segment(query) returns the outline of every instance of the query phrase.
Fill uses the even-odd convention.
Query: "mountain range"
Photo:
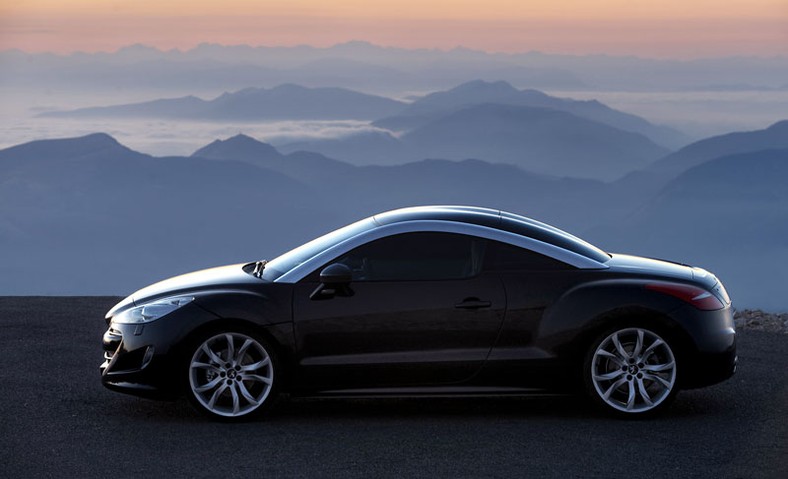
[[[536,173],[602,180],[611,180],[638,169],[669,153],[669,149],[656,143],[655,139],[675,145],[686,143],[686,138],[674,130],[654,125],[639,117],[612,109],[596,101],[580,101],[554,97],[535,90],[518,90],[505,82],[487,82],[479,80],[460,85],[450,90],[432,93],[407,104],[399,101],[337,88],[309,88],[293,85],[282,85],[268,90],[252,88],[225,94],[208,102],[195,97],[157,100],[134,104],[44,113],[44,116],[68,117],[129,118],[134,117],[207,121],[340,120],[367,120],[380,118],[371,124],[379,128],[337,138],[305,140],[276,145],[285,153],[307,150],[359,165],[377,164],[390,165],[430,158],[458,160],[475,159],[516,165]]]
[[[504,81],[487,82],[482,79],[464,83],[449,90],[434,92],[418,99],[394,116],[376,120],[373,125],[395,131],[409,131],[430,123],[441,117],[472,106],[490,103],[508,105],[551,109],[570,113],[576,116],[608,125],[626,131],[642,134],[657,144],[673,149],[686,145],[690,141],[687,136],[671,128],[652,124],[641,117],[616,110],[595,100],[577,100],[552,96],[534,89],[518,90],[509,83]]]
[[[785,285],[788,279],[788,228],[788,148],[751,151],[714,158],[691,167],[668,182],[661,190],[623,218],[604,222],[587,233],[587,239],[604,241],[607,248],[618,250],[635,247],[644,255],[706,266],[719,274],[740,304],[751,304],[768,310],[785,310],[788,306]],[[725,144],[728,138],[706,141],[706,146]],[[750,145],[755,148],[769,145]]]
[[[189,157],[154,157],[131,150],[104,133],[79,138],[35,141],[0,151],[0,260],[5,274],[0,277],[2,294],[125,294],[152,281],[200,267],[269,258],[316,235],[378,211],[414,204],[459,203],[496,207],[531,216],[583,236],[607,250],[666,257],[707,267],[724,279],[739,307],[788,308],[783,289],[787,274],[778,266],[788,260],[788,198],[783,185],[788,181],[788,150],[752,142],[736,146],[751,150],[687,165],[653,195],[627,185],[625,178],[614,183],[540,175],[515,166],[478,160],[424,160],[392,166],[356,166],[312,152],[284,152],[245,135],[213,141]],[[710,152],[729,141],[727,137],[705,140]]]
[[[47,87],[116,89],[133,87],[165,89],[202,88],[240,88],[253,84],[275,84],[293,82],[309,86],[336,85],[348,88],[375,87],[377,92],[442,89],[482,74],[487,79],[505,78],[519,85],[566,90],[591,89],[674,91],[709,88],[737,90],[742,84],[767,89],[782,88],[788,75],[788,58],[731,57],[698,59],[686,61],[603,55],[560,55],[537,52],[517,53],[489,53],[462,48],[448,50],[381,47],[361,40],[326,47],[296,46],[292,47],[202,44],[190,50],[160,50],[144,45],[130,45],[115,52],[79,53],[64,55],[25,53],[13,50],[0,52],[0,63],[4,66],[0,84],[17,87],[34,85]]]
[[[669,175],[678,173],[692,166],[698,165],[716,157],[765,149],[783,149],[788,148],[788,119],[774,123],[766,129],[752,131],[736,132],[716,136],[695,142],[667,156],[649,167],[648,171]]]
[[[227,92],[211,100],[204,100],[195,96],[154,100],[138,103],[45,112],[38,116],[80,118],[157,118],[164,119],[253,121],[258,120],[320,120],[341,119],[374,120],[371,125],[394,132],[406,132],[419,128],[464,109],[485,104],[496,104],[549,109],[561,111],[625,131],[641,134],[663,147],[674,149],[687,144],[690,139],[674,129],[653,124],[638,116],[613,109],[595,100],[584,101],[555,97],[533,89],[518,90],[505,81],[490,82],[476,80],[461,84],[449,90],[433,92],[408,103],[380,96],[366,94],[341,88],[309,88],[287,83],[273,88],[247,88],[234,92]]]
[[[456,160],[475,159],[511,164],[541,174],[603,180],[613,180],[645,166],[669,153],[668,149],[660,146],[641,134],[623,130],[560,110],[546,108],[484,103],[457,109],[402,134],[397,137],[386,131],[369,131],[334,139],[316,139],[276,145],[281,151],[290,152],[301,150],[314,151],[359,165],[371,164],[392,165],[427,158],[439,158]]]
[[[308,88],[291,84],[284,84],[270,89],[260,88],[248,88],[230,93],[225,93],[211,100],[205,100],[192,96],[113,106],[84,108],[68,111],[45,112],[40,116],[85,118],[91,117],[188,119],[186,120],[235,120],[242,121],[265,120],[321,120],[344,119],[371,120],[400,111],[406,104],[388,98],[365,94],[341,88]]]

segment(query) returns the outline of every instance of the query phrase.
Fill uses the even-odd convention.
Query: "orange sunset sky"
[[[351,40],[363,40],[386,46],[450,49],[459,46],[488,51],[511,52],[537,51],[576,54],[600,53],[683,58],[730,55],[788,55],[788,0],[547,0],[541,1],[521,0],[296,0],[278,1],[242,0],[3,0],[0,4],[0,50],[16,48],[31,52],[112,51],[128,44],[141,43],[164,49],[187,49],[203,42],[227,44],[328,46]]]

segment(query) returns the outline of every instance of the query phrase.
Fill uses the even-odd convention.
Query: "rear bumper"
[[[731,377],[736,372],[738,358],[734,347],[731,351],[717,354],[703,354],[696,357],[689,373],[682,381],[684,389],[698,388],[719,383]]]
[[[736,333],[733,320],[733,312],[730,306],[716,311],[699,311],[689,306],[693,309],[692,313],[685,316],[689,320],[683,325],[690,336],[693,345],[685,349],[684,357],[680,361],[679,372],[682,388],[688,389],[703,387],[721,382],[731,377],[736,371],[738,359],[736,348]]]

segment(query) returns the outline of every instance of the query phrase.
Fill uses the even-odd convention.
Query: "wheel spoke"
[[[214,379],[205,384],[201,386],[193,387],[194,391],[198,393],[202,393],[210,390],[214,388],[223,381],[223,378],[216,376]]]
[[[603,395],[604,399],[609,399],[610,395],[619,387],[623,384],[627,382],[625,378],[621,378],[613,384],[607,389]]]
[[[270,364],[270,358],[266,356],[266,358],[255,363],[241,366],[241,372],[250,372],[255,371]]]
[[[670,389],[671,387],[671,383],[665,379],[658,375],[654,374],[648,374],[644,373],[643,378],[646,379],[656,382],[658,382],[664,386],[666,388]]]
[[[209,348],[207,342],[202,345],[202,351],[209,357],[211,361],[218,365],[222,364],[223,362],[219,356],[212,350]]]
[[[623,371],[619,369],[608,373],[606,373],[599,375],[594,375],[594,379],[600,381],[605,381],[614,379],[624,374],[624,371]]]
[[[642,379],[637,377],[637,384],[640,395],[648,406],[652,406],[653,402],[647,390],[646,389]]]
[[[612,336],[612,340],[619,354],[621,359],[626,359],[630,357],[630,356],[626,351],[620,341],[618,337],[618,333],[617,333]]]
[[[208,403],[208,408],[212,410],[215,408],[215,404],[219,396],[226,390],[228,386],[224,382],[221,387],[217,388],[217,389],[212,396]]]
[[[643,352],[641,359],[641,361],[645,361],[654,351],[656,348],[664,343],[661,339],[657,338],[656,338],[654,342]]]
[[[246,339],[241,347],[236,354],[235,358],[236,362],[236,364],[240,364],[240,362],[243,358],[243,357],[246,353],[247,349],[254,343],[251,339]]]
[[[238,387],[240,391],[242,396],[251,404],[255,406],[259,403],[258,402],[251,394],[248,390],[243,383],[244,382],[239,381],[238,383]]]
[[[218,372],[219,368],[215,365],[207,363],[204,363],[196,362],[191,364],[192,369],[193,368],[202,369],[208,369],[213,371]]]
[[[226,356],[227,362],[228,362],[232,363],[234,359],[235,354],[234,353],[234,349],[233,338],[231,334],[225,334],[225,339],[227,343],[227,358]]]
[[[660,364],[654,365],[648,364],[644,365],[643,370],[651,372],[660,372],[668,370],[673,368],[675,364],[674,360],[664,364]]]
[[[629,389],[627,402],[626,406],[627,410],[631,410],[634,407],[635,403],[636,395],[636,391],[634,385],[632,381],[628,382],[628,387]]]
[[[609,359],[614,362],[619,366],[621,366],[625,365],[624,361],[616,355],[608,351],[603,349],[599,349],[596,354],[600,356],[603,356]]]
[[[233,409],[233,413],[236,414],[238,413],[240,409],[240,405],[239,396],[235,386],[238,383],[236,383],[229,387],[232,397]]]
[[[644,333],[643,330],[639,329],[637,331],[637,339],[635,347],[632,356],[636,358],[639,357],[641,351],[643,346]]]

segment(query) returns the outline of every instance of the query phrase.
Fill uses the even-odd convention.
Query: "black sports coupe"
[[[100,368],[103,384],[110,389],[153,398],[170,398],[185,394],[198,410],[219,419],[242,419],[264,410],[277,394],[350,397],[369,396],[499,395],[585,392],[601,409],[622,417],[641,417],[662,410],[680,389],[701,387],[722,381],[734,374],[737,359],[730,297],[718,279],[706,270],[670,262],[605,252],[557,228],[515,214],[479,207],[425,206],[385,212],[333,231],[271,260],[220,267],[174,277],[139,290],[113,307],[105,316],[109,327],[103,337],[104,361]]]

